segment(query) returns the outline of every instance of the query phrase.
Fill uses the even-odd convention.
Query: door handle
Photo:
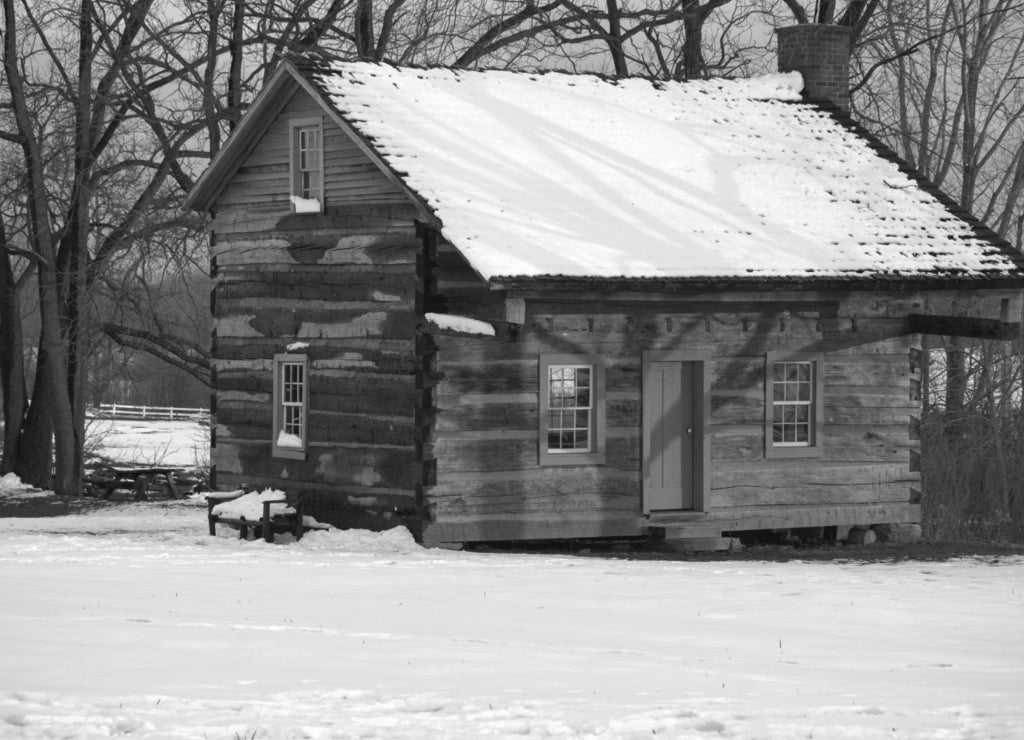
[[[692,435],[693,431],[693,429],[692,427],[688,427],[686,431],[687,431],[687,433]]]

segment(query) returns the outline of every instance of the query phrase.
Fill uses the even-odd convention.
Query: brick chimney
[[[798,71],[804,78],[804,95],[811,100],[832,102],[848,113],[850,109],[849,78],[849,68],[851,52],[851,31],[850,27],[827,24],[801,24],[776,30],[778,46],[778,68],[780,72]]]

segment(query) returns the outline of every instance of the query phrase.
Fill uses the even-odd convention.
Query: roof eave
[[[601,292],[634,291],[638,290],[653,291],[701,290],[714,291],[737,290],[760,291],[813,290],[882,290],[886,291],[943,290],[1024,289],[1024,272],[1006,275],[979,275],[975,274],[922,276],[875,275],[821,276],[714,276],[661,278],[645,277],[606,277],[549,275],[527,276],[492,276],[488,282],[492,290],[549,291],[576,291],[589,289]]]

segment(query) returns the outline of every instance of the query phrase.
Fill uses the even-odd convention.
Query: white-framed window
[[[308,373],[308,356],[301,354],[278,354],[274,356],[273,431],[272,449],[274,457],[297,459],[305,459],[308,439],[308,398],[309,394]]]
[[[818,457],[822,455],[823,433],[823,388],[822,355],[793,354],[773,352],[766,357],[765,404],[765,424],[766,456],[771,457]]]
[[[570,465],[603,464],[605,453],[604,365],[598,358],[570,355],[541,355],[539,366],[539,459],[541,465]]]
[[[291,200],[294,213],[322,213],[324,206],[324,169],[323,128],[322,119],[315,118],[293,121],[291,125],[291,159],[292,177]]]

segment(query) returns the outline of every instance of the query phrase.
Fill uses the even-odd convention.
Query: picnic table
[[[184,468],[163,466],[127,466],[105,465],[95,469],[86,479],[90,487],[104,499],[109,499],[115,490],[125,489],[134,491],[135,501],[148,500],[148,493],[153,486],[159,490],[166,490],[175,500],[183,497],[176,477],[185,474]]]

